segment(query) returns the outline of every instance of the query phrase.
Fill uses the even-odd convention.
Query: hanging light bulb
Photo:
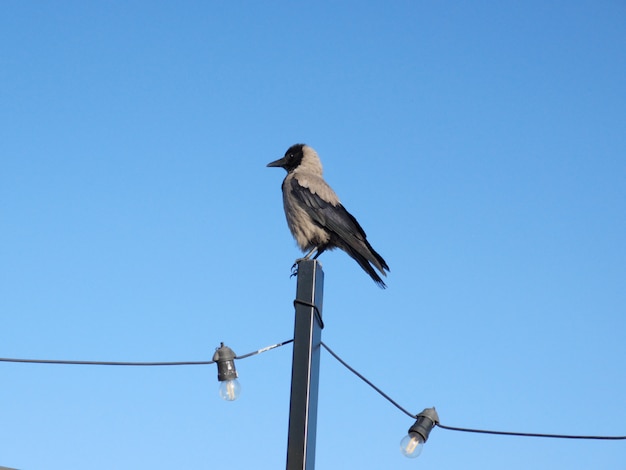
[[[239,397],[241,389],[241,385],[237,379],[233,379],[220,382],[219,393],[221,398],[227,401],[234,401]]]
[[[423,445],[426,442],[431,431],[440,420],[434,407],[425,409],[419,414],[417,416],[417,420],[409,430],[407,435],[400,441],[400,446],[402,454],[409,458],[416,458],[422,453]]]
[[[403,455],[409,458],[415,458],[419,456],[423,449],[424,440],[418,433],[411,432],[402,439],[400,443],[401,451]]]
[[[222,342],[220,347],[216,349],[213,359],[217,364],[218,371],[219,393],[222,398],[227,401],[234,401],[240,396],[241,386],[237,379],[238,375],[234,363],[236,355],[232,349],[227,346]]]

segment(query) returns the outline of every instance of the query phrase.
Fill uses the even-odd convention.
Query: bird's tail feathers
[[[389,268],[384,260],[371,246],[365,239],[362,245],[356,246],[350,246],[346,244],[337,245],[341,248],[361,266],[363,270],[367,272],[377,285],[383,289],[387,287],[372,265],[374,265],[385,277],[386,275],[385,270],[389,272]]]
[[[390,271],[389,267],[385,261],[372,247],[367,240],[364,240],[364,244],[365,244],[367,248],[366,253],[363,253],[376,268],[386,277],[385,271]]]

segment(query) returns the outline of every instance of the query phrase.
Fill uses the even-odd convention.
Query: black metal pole
[[[298,268],[296,297],[291,390],[287,458],[287,470],[314,470],[319,373],[322,321],[323,283],[324,275],[320,264],[314,260],[306,260],[299,263]]]

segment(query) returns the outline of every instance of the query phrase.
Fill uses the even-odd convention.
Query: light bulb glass
[[[422,438],[419,434],[415,433],[410,433],[401,440],[400,445],[401,451],[403,455],[409,458],[414,458],[418,457],[421,453],[423,448],[424,442]]]
[[[231,380],[221,381],[219,387],[219,393],[222,399],[229,401],[233,401],[237,399],[240,395],[241,389],[241,385],[237,379],[233,379]]]

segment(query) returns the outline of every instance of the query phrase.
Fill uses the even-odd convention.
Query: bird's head
[[[289,173],[297,170],[322,176],[322,167],[321,162],[317,154],[313,148],[305,144],[295,144],[290,147],[282,158],[267,164],[267,167],[282,167]]]

